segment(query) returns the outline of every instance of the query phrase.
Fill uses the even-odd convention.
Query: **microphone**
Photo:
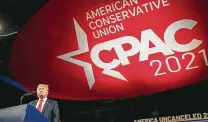
[[[25,96],[35,95],[37,92],[35,91],[31,91],[33,92],[29,92],[25,93]]]
[[[31,91],[33,92],[28,92],[21,96],[20,104],[22,105],[23,101],[22,103],[24,97],[27,96],[35,95],[37,92],[35,91]]]

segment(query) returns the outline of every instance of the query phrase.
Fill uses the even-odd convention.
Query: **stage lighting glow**
[[[3,27],[1,23],[0,26],[0,33],[3,29]]]
[[[1,34],[4,30],[4,27],[2,22],[0,20],[0,32]]]

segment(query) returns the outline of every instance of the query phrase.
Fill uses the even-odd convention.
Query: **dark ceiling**
[[[61,112],[62,122],[81,122],[85,121],[94,122],[133,122],[133,119],[140,117],[148,117],[153,116],[152,112],[156,110],[158,111],[160,116],[165,115],[174,115],[182,113],[203,112],[205,111],[208,112],[208,105],[207,107],[208,100],[208,96],[207,92],[208,88],[208,83],[205,81],[200,83],[184,88],[156,94],[152,95],[139,97],[135,98],[104,101],[78,101],[58,100],[59,102]],[[5,28],[4,33],[11,31],[21,30],[21,29],[34,14],[44,5],[49,1],[47,0],[0,0],[0,14],[1,20],[3,19],[6,24]],[[3,82],[0,81],[0,108],[17,105],[19,104],[19,99],[24,92],[20,90]],[[7,76],[12,78],[8,66],[10,50],[13,42],[16,38],[16,34],[8,37],[0,37],[0,74]],[[34,98],[27,98],[26,102]]]
[[[11,20],[8,21],[12,22],[9,24],[17,25],[21,27],[27,22],[29,18],[37,12],[42,6],[48,2],[48,0],[1,0],[0,5],[0,9],[1,15],[2,13],[4,17],[8,17],[6,18]]]

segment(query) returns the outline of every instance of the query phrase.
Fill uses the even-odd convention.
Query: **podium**
[[[7,108],[3,109],[0,109],[0,122],[49,122],[49,120],[40,113],[37,109],[32,106],[28,104],[23,104],[25,105],[21,105]]]

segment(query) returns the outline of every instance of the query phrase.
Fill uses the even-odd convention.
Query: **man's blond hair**
[[[44,87],[48,89],[49,89],[49,86],[46,84],[39,84],[38,87]]]

